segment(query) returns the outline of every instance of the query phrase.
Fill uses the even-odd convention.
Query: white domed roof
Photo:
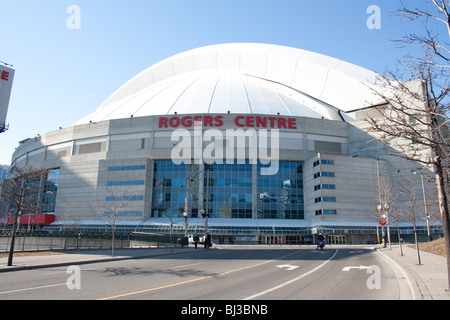
[[[226,44],[205,47],[184,52],[167,59],[147,69],[129,81],[104,102],[96,111],[81,120],[76,124],[114,119],[155,115],[211,113],[234,113],[275,114],[341,120],[344,113],[379,103],[379,98],[373,92],[372,88],[377,78],[376,73],[334,58],[298,49],[273,45],[259,44]]]

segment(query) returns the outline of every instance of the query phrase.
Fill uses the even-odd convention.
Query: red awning
[[[54,214],[38,214],[34,215],[22,215],[20,218],[20,225],[49,225],[53,223],[56,219]],[[13,216],[10,216],[6,217],[0,217],[0,225],[13,225],[15,217]]]

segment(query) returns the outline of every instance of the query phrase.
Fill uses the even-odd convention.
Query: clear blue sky
[[[396,59],[413,49],[401,50],[390,40],[401,38],[407,31],[422,31],[421,24],[402,23],[391,14],[400,6],[398,0],[192,0],[0,0],[0,60],[14,65],[16,72],[7,120],[10,125],[9,131],[0,135],[0,164],[9,164],[18,141],[70,125],[93,111],[116,90],[131,78],[160,60],[190,49],[213,44],[236,42],[254,42],[284,45],[312,51],[347,61],[377,72],[383,72],[388,65],[395,66]],[[377,5],[381,10],[381,30],[369,30],[365,22],[371,15],[366,12],[369,5]],[[81,30],[69,30],[65,23],[70,16],[66,11],[70,5],[79,6],[81,15]],[[407,0],[406,4],[424,3],[424,0]]]

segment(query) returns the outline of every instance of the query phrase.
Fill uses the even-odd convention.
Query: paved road
[[[407,285],[385,259],[371,248],[339,247],[318,251],[313,248],[277,247],[223,247],[219,249],[208,250],[200,249],[196,252],[160,257],[88,264],[69,269],[64,267],[0,273],[0,300],[17,299],[73,299],[92,300],[96,299],[115,300],[128,299],[177,300],[266,300],[349,299],[410,299]]]

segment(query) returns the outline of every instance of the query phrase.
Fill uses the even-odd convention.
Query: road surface
[[[243,300],[249,301],[276,300],[325,300],[394,299],[411,299],[407,286],[393,266],[372,248],[351,246],[328,247],[322,251],[309,247],[281,246],[277,247],[226,246],[207,250],[199,247],[198,251],[168,256],[89,264],[71,267],[59,267],[0,273],[0,300],[17,299],[42,299],[99,300]]]

